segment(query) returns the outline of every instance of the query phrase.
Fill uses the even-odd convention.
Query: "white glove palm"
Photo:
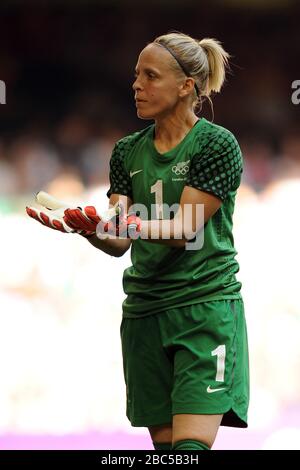
[[[77,207],[70,207],[70,205],[62,201],[58,200],[44,191],[40,191],[36,196],[36,201],[46,209],[40,210],[34,207],[26,207],[26,211],[28,215],[44,225],[50,228],[66,233],[77,233],[83,236],[87,237],[95,234],[98,223],[101,221],[105,224],[115,217],[119,212],[118,205],[103,212],[101,217],[94,206],[87,206],[83,208]]]
[[[50,228],[61,231],[67,233],[72,233],[76,231],[67,225],[64,220],[64,211],[70,206],[63,202],[58,200],[47,193],[43,191],[36,194],[36,201],[45,208],[41,210],[34,207],[26,207],[26,211],[28,215],[44,225]]]

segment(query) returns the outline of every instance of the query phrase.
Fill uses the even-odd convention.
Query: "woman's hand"
[[[71,208],[68,204],[58,200],[44,191],[40,191],[36,196],[36,201],[45,208],[41,210],[34,207],[26,207],[26,211],[28,215],[49,228],[58,230],[64,233],[76,233],[88,238],[96,233],[97,225],[101,222],[105,227],[112,218],[116,217],[117,209],[116,207],[103,212],[100,216],[94,206],[87,206],[83,208],[79,207]]]

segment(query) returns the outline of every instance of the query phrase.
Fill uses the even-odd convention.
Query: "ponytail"
[[[214,92],[218,92],[220,91],[225,79],[225,72],[228,65],[228,60],[230,56],[223,48],[221,44],[218,40],[210,38],[205,38],[198,42],[199,46],[202,47],[206,54],[208,62],[208,66],[209,70],[207,86],[204,95],[209,97],[212,91]]]
[[[173,32],[157,37],[153,42],[164,46],[174,58],[173,65],[174,70],[178,73],[183,73],[187,76],[191,76],[195,81],[195,91],[193,99],[193,104],[194,110],[200,111],[202,106],[203,98],[207,98],[210,103],[213,115],[214,115],[212,102],[210,96],[212,92],[220,92],[225,79],[225,74],[230,56],[223,48],[221,44],[218,40],[210,38],[206,38],[199,40],[193,38],[183,33],[177,32]]]

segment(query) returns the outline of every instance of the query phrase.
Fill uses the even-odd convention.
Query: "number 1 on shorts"
[[[210,353],[213,356],[217,355],[217,371],[215,380],[218,382],[224,382],[225,364],[226,350],[226,346],[224,345],[220,345]]]

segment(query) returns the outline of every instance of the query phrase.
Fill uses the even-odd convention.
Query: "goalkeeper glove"
[[[85,237],[89,237],[95,234],[97,225],[101,219],[104,220],[108,220],[116,214],[116,208],[114,208],[104,212],[102,217],[98,215],[96,209],[92,206],[88,206],[83,209],[79,208],[71,208],[65,203],[42,191],[36,194],[36,201],[46,209],[40,210],[33,207],[26,207],[27,214],[34,219],[50,228],[61,231],[65,233],[77,233]],[[70,210],[72,215],[74,210],[77,218],[77,224],[68,217],[69,212]]]
[[[119,237],[127,238],[136,239],[140,237],[141,227],[141,219],[137,215],[133,214],[126,214],[124,205],[120,200],[116,206],[117,215],[110,220],[106,223],[104,223],[103,218],[100,222],[97,227],[97,236],[100,238],[105,238],[105,235]]]
[[[65,208],[64,215],[63,219],[66,224],[78,233],[81,233],[82,231],[87,234],[86,236],[94,235],[96,232],[98,226],[101,225],[101,231],[106,232],[106,233],[110,230],[115,226],[115,221],[119,212],[119,207],[117,203],[115,206],[105,211],[99,215],[94,206],[87,206],[83,208],[83,209],[79,207],[75,208]]]
[[[47,227],[66,233],[72,233],[75,231],[65,223],[63,219],[64,215],[64,211],[68,206],[61,201],[59,201],[45,192],[41,191],[36,194],[35,200],[45,209],[40,210],[34,207],[26,207],[26,211],[28,215]]]

